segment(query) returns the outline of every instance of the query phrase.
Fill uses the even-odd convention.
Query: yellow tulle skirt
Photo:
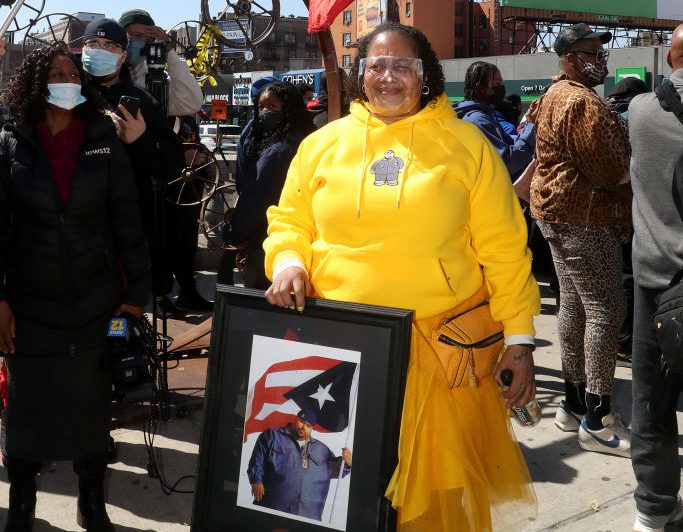
[[[479,380],[476,387],[466,386],[451,389],[447,386],[445,373],[430,343],[431,332],[442,319],[466,310],[486,297],[483,287],[477,294],[449,312],[414,322],[410,357],[398,450],[399,462],[386,492],[387,496],[398,511],[398,523],[400,532],[480,532],[504,530],[522,530],[537,514],[537,502],[526,464],[517,443],[498,388],[492,375]]]

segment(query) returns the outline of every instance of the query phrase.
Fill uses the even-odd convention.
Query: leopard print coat
[[[626,124],[593,90],[577,82],[561,78],[550,87],[541,101],[536,122],[537,134],[536,156],[538,164],[531,183],[531,209],[534,217],[547,222],[584,226],[604,226],[625,228],[631,225],[631,190],[628,182],[630,149]]]

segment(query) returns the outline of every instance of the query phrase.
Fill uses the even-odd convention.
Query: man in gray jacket
[[[166,70],[170,81],[169,86],[168,115],[172,117],[195,115],[200,110],[203,99],[203,93],[196,80],[190,71],[184,59],[180,58],[173,48],[170,36],[161,28],[155,25],[154,21],[148,12],[140,9],[135,9],[124,12],[119,19],[119,24],[125,28],[129,39],[126,62],[130,69],[131,76],[135,84],[141,88],[146,88],[146,77],[148,70],[145,58],[141,53],[145,46],[150,41],[164,42],[166,54]]]
[[[634,494],[638,513],[633,530],[642,532],[663,531],[666,524],[683,519],[683,505],[679,496],[680,476],[676,414],[679,391],[679,379],[665,375],[660,366],[660,353],[653,324],[656,295],[666,289],[673,276],[683,268],[683,222],[672,192],[672,182],[676,166],[683,153],[683,126],[674,113],[663,110],[657,95],[649,93],[635,97],[629,107],[629,124],[632,155],[630,167],[634,198],[633,211],[634,230],[633,249],[634,290],[633,373],[633,406],[631,451],[632,463],[638,484]],[[673,71],[670,79],[679,97],[683,95],[683,24],[674,31],[672,46],[667,59]]]

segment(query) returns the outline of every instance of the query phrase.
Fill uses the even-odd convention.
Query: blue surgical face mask
[[[51,104],[63,109],[70,110],[85,102],[86,98],[81,94],[81,85],[73,83],[48,83],[49,96],[47,101]]]
[[[98,77],[108,76],[117,71],[120,55],[98,48],[83,48],[82,57],[82,61],[84,70],[93,76]]]
[[[145,47],[146,43],[145,41],[135,40],[130,40],[126,49],[127,55],[126,62],[131,65],[136,65],[140,63],[144,58],[141,54],[142,49]]]

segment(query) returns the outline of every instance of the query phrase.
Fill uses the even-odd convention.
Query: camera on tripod
[[[110,346],[112,354],[112,393],[115,400],[125,403],[153,400],[156,396],[157,389],[154,377],[156,373],[155,333],[151,324],[144,316],[138,317],[128,313],[124,313],[111,319],[107,335],[110,340]]]

